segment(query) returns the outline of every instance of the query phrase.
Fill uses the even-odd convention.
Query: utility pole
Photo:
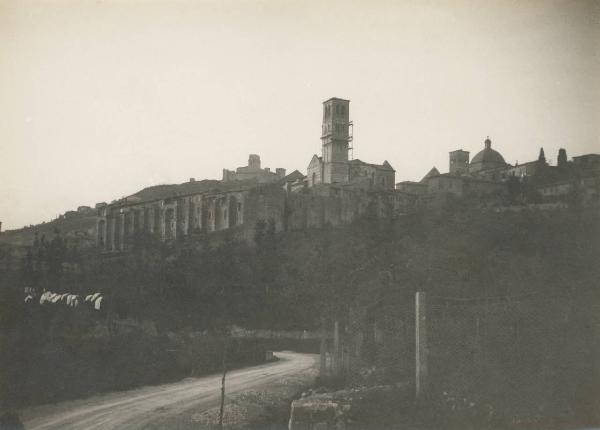
[[[426,389],[428,373],[427,356],[427,334],[426,303],[426,292],[417,292],[415,298],[415,317],[416,359],[416,398],[420,399],[423,395]]]
[[[223,372],[221,382],[221,398],[220,402],[219,421],[219,430],[223,429],[224,404],[225,402],[225,383],[227,370],[226,359],[226,350],[227,346],[225,343],[223,350],[222,360]]]
[[[328,375],[327,362],[327,338],[328,340],[327,333],[327,328],[326,324],[323,319],[321,326],[321,330],[320,353],[320,376],[323,381]]]
[[[333,345],[333,372],[336,377],[341,374],[342,367],[341,358],[340,343],[340,339],[339,320],[336,319],[334,322]]]

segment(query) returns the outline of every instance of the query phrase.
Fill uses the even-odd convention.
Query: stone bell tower
[[[349,100],[335,98],[331,98],[323,103],[322,141],[323,183],[347,183],[349,180],[349,166],[348,161],[349,139]]]

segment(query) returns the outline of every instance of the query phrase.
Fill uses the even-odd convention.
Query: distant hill
[[[53,237],[55,229],[60,230],[62,236],[66,237],[71,242],[75,242],[80,246],[94,246],[96,241],[96,222],[97,210],[86,206],[81,206],[75,211],[69,211],[52,221],[25,227],[20,229],[8,230],[0,233],[0,244],[15,246],[28,246],[33,243],[36,231],[40,238],[44,235],[49,239]],[[202,192],[217,189],[228,189],[238,187],[242,184],[257,184],[255,180],[245,181],[235,181],[225,184],[216,180],[202,180],[176,184],[167,184],[147,187],[123,199],[135,199],[135,201],[149,201],[172,196],[184,195],[195,192]]]
[[[45,236],[50,239],[54,236],[54,232],[57,228],[62,235],[71,241],[77,242],[81,246],[89,246],[95,244],[96,218],[96,210],[89,208],[85,208],[78,211],[69,211],[52,221],[26,227],[19,229],[3,231],[0,235],[0,244],[4,244],[16,246],[28,246],[33,243],[36,231],[40,237]]]

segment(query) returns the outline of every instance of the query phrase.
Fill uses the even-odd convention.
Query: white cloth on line
[[[47,300],[48,293],[46,292],[44,292],[40,297],[40,305],[45,303]]]

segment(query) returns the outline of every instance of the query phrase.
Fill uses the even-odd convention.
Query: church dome
[[[491,141],[488,137],[485,141],[485,148],[474,156],[471,161],[470,166],[470,170],[473,171],[485,170],[505,166],[506,162],[501,154],[491,148]]]

